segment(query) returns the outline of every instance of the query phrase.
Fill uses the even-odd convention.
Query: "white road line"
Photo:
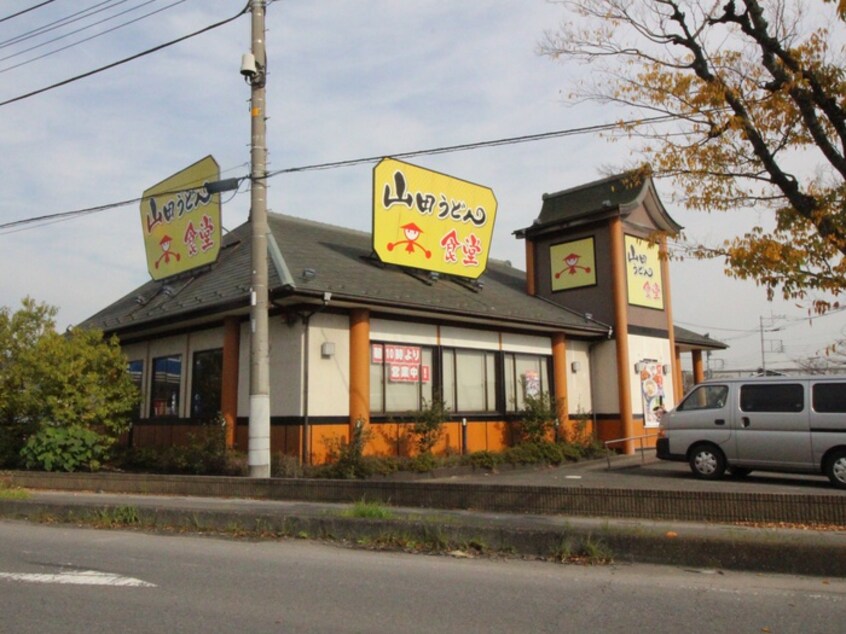
[[[0,573],[0,579],[7,579],[15,581],[34,583],[80,585],[129,587],[156,587],[154,584],[135,578],[90,570],[85,571],[50,574],[28,573]]]

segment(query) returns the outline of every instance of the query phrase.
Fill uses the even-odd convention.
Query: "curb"
[[[641,563],[819,576],[846,577],[846,542],[842,534],[784,529],[750,528],[678,523],[642,522],[458,512],[419,511],[391,508],[394,519],[366,519],[341,516],[342,507],[314,505],[313,509],[249,509],[193,509],[163,508],[154,501],[128,497],[126,504],[27,500],[0,500],[0,516],[9,519],[167,532],[212,533],[225,536],[257,538],[314,538],[342,542],[364,547],[446,553],[454,551],[544,558],[559,561],[595,562],[609,556],[616,563]]]
[[[1,472],[0,480],[22,488],[136,494],[151,494],[225,498],[247,498],[261,500],[290,500],[318,503],[352,503],[364,499],[397,507],[440,509],[472,509],[476,511],[618,518],[704,522],[725,522],[786,523],[846,526],[846,504],[842,495],[822,494],[752,493],[715,491],[702,492],[609,488],[562,487],[518,485],[482,485],[466,483],[289,479],[251,479],[242,477],[146,475],[118,473],[93,473]]]

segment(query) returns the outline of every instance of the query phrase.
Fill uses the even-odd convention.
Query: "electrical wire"
[[[197,36],[230,23],[245,14],[249,8],[248,3],[240,12],[233,16],[188,34],[133,55],[90,71],[69,78],[16,97],[0,102],[0,107],[8,105],[77,81],[92,76],[146,56]]]
[[[45,1],[33,6],[28,8],[6,16],[0,19],[0,23],[7,21],[20,16],[54,2],[56,0],[45,0]]]
[[[10,66],[0,69],[0,74],[5,72],[24,66],[113,32],[119,29],[133,24],[174,7],[188,0],[176,0],[175,2],[90,36]],[[7,56],[0,58],[0,62],[5,61],[71,36],[137,10],[158,0],[147,0],[141,4],[133,7],[112,16],[103,19],[71,32]]]
[[[392,157],[403,158],[426,155],[433,155],[451,152],[537,141],[560,137],[592,133],[617,127],[621,125],[636,125],[654,123],[659,120],[670,120],[671,116],[663,116],[616,123],[602,124],[536,134],[502,138],[492,140],[391,154]],[[88,208],[51,214],[0,224],[0,235],[13,232],[8,229],[23,230],[18,227],[36,223],[47,224],[49,220],[66,218],[85,215],[140,202],[144,198],[135,198]],[[269,179],[284,174],[337,168],[376,162],[382,159],[385,155],[362,158],[308,165],[277,170],[267,174],[263,179]],[[243,181],[250,177],[246,175],[238,178]]]
[[[535,134],[504,138],[493,140],[454,145],[368,157],[287,168],[269,172],[265,178],[270,178],[283,174],[332,169],[376,162],[387,156],[394,158],[411,158],[424,155],[433,155],[491,147],[519,144],[544,140],[612,130],[621,126],[643,125],[670,121],[679,118],[673,115],[663,115],[653,117],[567,129]]]
[[[0,42],[0,48],[4,48],[25,41],[86,18],[96,14],[110,9],[117,5],[127,2],[129,0],[105,0],[90,7],[86,8],[54,21]]]

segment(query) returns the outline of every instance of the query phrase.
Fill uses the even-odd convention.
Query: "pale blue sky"
[[[598,105],[566,105],[566,96],[584,69],[540,57],[535,50],[544,32],[566,16],[559,5],[539,0],[277,0],[268,6],[268,127],[271,170],[608,123],[626,114]],[[229,177],[247,174],[249,157],[248,89],[238,72],[241,54],[249,48],[249,17],[244,16],[229,25],[100,75],[0,108],[0,181],[3,187],[0,223],[137,197],[146,188],[210,153]],[[136,205],[59,223],[0,235],[0,305],[16,307],[25,294],[60,307],[60,324],[77,323],[148,279]],[[599,177],[602,170],[630,162],[632,145],[608,143],[594,136],[578,136],[534,143],[415,158],[410,162],[492,187],[500,204],[491,256],[524,268],[524,244],[511,236],[513,230],[530,225],[539,212],[542,194],[575,186]],[[846,327],[846,312],[803,323],[805,310],[785,302],[768,303],[761,288],[723,277],[721,263],[673,262],[672,293],[676,322],[733,344],[727,353],[716,355],[732,368],[760,366],[759,315],[787,314],[786,330],[766,336],[783,341],[786,354],[767,354],[770,367],[817,352]],[[2,69],[97,30],[0,62],[0,101],[98,67],[236,14],[246,0],[187,0],[133,25],[14,70]],[[269,204],[272,210],[367,231],[371,228],[371,164],[355,167],[278,176],[270,181]],[[664,203],[692,240],[718,241],[758,219],[747,211],[744,218],[690,213],[672,202],[672,184],[657,183]],[[0,25],[0,57],[16,54],[24,46],[7,43],[14,36],[99,3],[60,0]],[[223,206],[224,226],[231,228],[246,220],[250,196],[242,193]],[[157,0],[100,28],[173,4],[173,0]],[[0,18],[38,2],[0,1]],[[143,4],[143,0],[112,1],[115,12]],[[26,40],[30,46],[48,38]]]

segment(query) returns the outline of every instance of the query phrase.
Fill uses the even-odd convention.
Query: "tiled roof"
[[[621,215],[626,215],[642,203],[650,191],[654,194],[653,219],[657,228],[675,233],[682,228],[669,215],[655,192],[651,177],[638,174],[634,172],[627,172],[554,193],[543,194],[542,210],[532,226],[515,232],[520,237],[530,235],[549,227],[567,226],[582,222],[599,220]]]
[[[539,331],[553,329],[590,336],[607,333],[608,327],[538,298],[527,296],[525,292],[525,273],[501,261],[489,260],[486,272],[479,278],[480,286],[445,276],[433,281],[428,274],[381,264],[372,253],[371,234],[280,214],[269,214],[269,225],[278,250],[275,258],[271,252],[269,287],[271,296],[277,304],[321,296],[328,291],[332,293],[332,301],[369,307],[384,312],[411,312],[436,319],[487,322]],[[225,236],[218,262],[208,269],[186,279],[163,282],[150,281],[88,319],[82,325],[117,333],[185,322],[236,309],[245,312],[248,307],[250,279],[250,224],[246,223]]]

